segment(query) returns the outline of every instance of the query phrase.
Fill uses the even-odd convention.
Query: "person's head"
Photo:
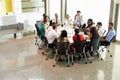
[[[82,25],[82,29],[86,28],[86,24],[85,23]]]
[[[91,19],[88,19],[87,24],[89,25],[93,24],[93,19],[89,18]]]
[[[44,17],[47,15],[44,13],[43,16]]]
[[[58,18],[58,14],[56,12],[55,14],[55,18]]]
[[[92,34],[96,34],[97,32],[96,27],[92,27],[90,30],[91,35]]]
[[[66,14],[65,18],[68,19],[70,18],[69,14]]]
[[[99,35],[97,31],[96,27],[92,27],[90,30],[90,35],[91,33],[92,37],[99,37]]]
[[[56,23],[54,21],[52,24],[52,27],[55,31],[56,27]]]
[[[81,12],[82,11],[77,11],[77,16],[80,16]]]
[[[68,31],[65,30],[61,31],[61,37],[67,37],[67,32]]]
[[[44,12],[43,17],[44,20],[46,16],[46,15]]]
[[[100,22],[98,22],[96,26],[98,27],[96,28],[98,28],[102,27],[102,23]]]
[[[44,24],[47,24],[48,22],[49,21],[45,19],[44,22]]]
[[[75,34],[77,35],[79,33],[79,29],[75,29]]]
[[[46,14],[45,19],[45,20],[49,20],[49,18]]]
[[[113,28],[113,23],[111,22],[109,22],[109,29]]]

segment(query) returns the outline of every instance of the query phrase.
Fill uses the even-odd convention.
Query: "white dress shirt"
[[[45,36],[49,44],[53,43],[56,38],[57,38],[57,34],[55,30],[50,26],[47,30],[45,34]]]
[[[65,26],[71,26],[72,22],[72,19],[65,19],[64,22]]]
[[[100,37],[103,37],[106,31],[106,30],[101,27],[98,29],[98,33]]]

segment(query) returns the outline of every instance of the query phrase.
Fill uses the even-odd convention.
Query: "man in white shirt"
[[[98,22],[96,26],[98,33],[100,37],[103,37],[106,31],[106,30],[102,28],[102,23],[100,22]]]
[[[61,21],[60,20],[58,17],[58,15],[59,14],[55,13],[55,17],[56,18],[52,19],[52,22],[56,23],[56,26],[60,26]]]
[[[72,18],[71,20],[69,14],[66,14],[64,21],[64,25],[68,27],[69,25],[69,28],[72,24]]]

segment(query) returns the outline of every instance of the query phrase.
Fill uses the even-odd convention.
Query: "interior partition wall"
[[[83,21],[81,22],[86,23],[89,18],[92,18],[95,23],[100,22],[102,22],[104,30],[105,29],[109,28],[108,27],[109,17],[110,8],[110,4],[111,0],[74,0],[76,1],[72,0],[67,0],[67,12],[71,17],[73,20],[76,13],[78,9],[79,11],[80,9],[83,19]]]
[[[117,32],[116,39],[118,41],[120,41],[120,4],[116,4],[115,7],[115,12],[116,10],[115,16],[116,28],[116,34]]]

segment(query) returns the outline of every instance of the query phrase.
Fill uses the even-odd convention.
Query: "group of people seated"
[[[98,54],[99,44],[106,45],[110,43],[113,38],[116,34],[115,30],[114,29],[113,24],[111,21],[108,25],[108,31],[106,35],[105,34],[106,32],[107,31],[102,28],[102,22],[98,22],[95,26],[95,22],[94,24],[93,19],[88,19],[87,24],[81,24],[82,18],[83,17],[79,14],[82,12],[78,11],[77,10],[77,14],[75,15],[73,23],[72,24],[72,20],[70,18],[69,14],[66,14],[65,20],[64,21],[62,25],[59,19],[58,20],[58,15],[59,14],[55,13],[55,18],[51,20],[49,20],[49,17],[45,14],[43,14],[43,17],[41,25],[40,24],[39,29],[41,33],[42,38],[45,38],[47,40],[49,47],[49,48],[53,48],[55,47],[57,42],[67,42],[71,44],[74,44],[74,42],[79,39],[80,41],[84,41],[89,39],[90,41],[90,46],[92,46],[92,49],[90,49],[91,55],[92,56],[96,54]],[[72,37],[73,43],[70,43],[67,31],[65,30],[61,31],[61,33],[59,36],[57,33],[57,27],[59,26],[63,26],[63,25],[72,26],[72,27],[74,30],[74,35]],[[75,50],[72,50],[74,47],[74,45],[72,46],[70,46],[71,51],[73,52]],[[81,33],[79,32],[83,32],[85,34],[79,34]],[[87,36],[85,37],[84,35],[85,35]],[[88,46],[87,48],[89,48]]]

